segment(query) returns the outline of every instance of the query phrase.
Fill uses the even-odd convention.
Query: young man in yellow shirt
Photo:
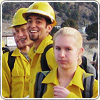
[[[41,62],[41,57],[45,49],[48,45],[53,43],[52,36],[51,37],[50,33],[52,29],[56,24],[55,15],[55,13],[53,9],[50,5],[49,3],[45,2],[36,2],[29,6],[29,7],[26,13],[23,14],[23,16],[27,21],[27,27],[29,35],[32,41],[34,41],[34,45],[33,46],[30,50],[29,53],[28,53],[31,60],[30,59],[31,67],[30,78],[29,93],[29,97],[32,98],[34,97],[33,91],[34,89],[34,85],[36,84],[34,84],[36,77],[37,72],[39,72],[43,70],[48,70],[50,69],[51,71],[54,68],[56,68],[56,61],[55,61],[53,48],[51,48],[47,51],[45,57],[46,55],[46,59],[49,69],[45,69],[46,68],[42,69]]]
[[[29,50],[31,46],[32,44],[33,46],[33,41],[30,40],[26,27],[27,21],[23,18],[22,13],[26,12],[27,10],[27,8],[20,8],[15,14],[12,20],[12,24],[10,28],[12,28],[12,31],[17,47],[12,53],[11,56],[12,57],[9,57],[9,52],[4,53],[2,57],[2,96],[5,98],[20,98],[27,97],[29,94],[29,85],[30,69],[30,65],[27,53]],[[9,59],[11,64],[14,62],[12,61],[14,58],[12,60],[9,58],[13,57],[15,57],[14,65],[11,67],[13,67],[11,71],[10,67],[12,66],[9,66],[8,61],[9,63]]]

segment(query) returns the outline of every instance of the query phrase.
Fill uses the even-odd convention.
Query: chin
[[[63,70],[64,69],[68,68],[67,65],[62,64],[64,65],[60,64],[60,66]]]
[[[24,45],[22,46],[17,46],[18,49],[23,49],[27,46]]]

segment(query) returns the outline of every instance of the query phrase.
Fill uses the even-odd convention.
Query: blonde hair
[[[64,27],[60,29],[54,34],[53,39],[55,45],[55,40],[58,35],[62,35],[65,36],[66,35],[73,36],[76,41],[76,45],[78,49],[83,48],[83,38],[80,32],[74,28],[70,27]],[[79,66],[82,62],[82,58],[83,57],[79,56],[78,60],[78,64]]]

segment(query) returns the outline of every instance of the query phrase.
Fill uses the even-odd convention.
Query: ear
[[[47,32],[50,33],[53,27],[52,24],[49,24],[47,27]]]
[[[84,50],[84,48],[80,48],[79,52],[79,56],[81,56],[83,54]]]

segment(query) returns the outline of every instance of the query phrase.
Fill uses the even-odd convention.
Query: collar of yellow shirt
[[[82,89],[83,91],[84,89],[82,79],[83,74],[85,71],[78,66],[73,78],[69,84],[69,85],[73,85],[72,84]],[[59,82],[57,78],[57,68],[54,69],[46,76],[42,82],[42,83],[46,83],[47,84],[52,83],[56,85],[59,85]]]

